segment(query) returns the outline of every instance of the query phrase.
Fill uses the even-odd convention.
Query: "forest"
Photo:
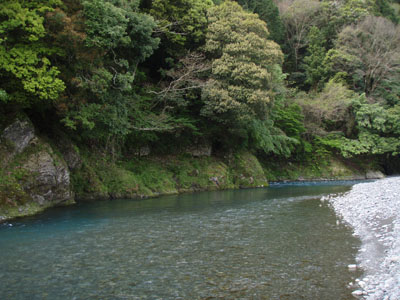
[[[148,148],[154,156],[175,154],[192,145],[212,145],[213,156],[248,150],[262,160],[294,162],[317,161],[326,155],[390,162],[398,157],[400,149],[400,0],[240,0],[236,1],[200,0],[3,0],[0,6],[0,130],[19,114],[27,116],[41,133],[53,141],[62,136],[71,141],[81,152],[94,153],[110,161],[119,161]]]

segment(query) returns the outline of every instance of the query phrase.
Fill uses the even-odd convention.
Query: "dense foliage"
[[[25,112],[39,125],[45,123],[47,134],[60,130],[77,143],[116,155],[134,153],[139,147],[148,146],[157,151],[171,153],[194,143],[212,143],[214,151],[224,152],[246,148],[260,155],[301,159],[313,152],[331,151],[343,156],[376,155],[398,155],[400,151],[400,50],[399,3],[391,0],[277,0],[227,0],[223,1],[199,0],[50,0],[42,1],[5,0],[0,3],[0,126],[12,114]]]
[[[63,55],[62,50],[51,45],[47,45],[44,40],[46,33],[44,25],[44,16],[46,12],[53,10],[54,6],[62,4],[57,0],[49,0],[47,1],[5,1],[1,3],[0,16],[0,76],[1,80],[0,87],[1,95],[0,99],[4,102],[18,103],[24,106],[30,106],[35,98],[39,100],[56,100],[65,87],[63,81],[58,78],[59,71],[55,65],[51,62],[50,57],[56,55]]]

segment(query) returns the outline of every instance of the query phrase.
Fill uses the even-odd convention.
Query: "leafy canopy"
[[[138,116],[150,113],[142,111],[143,107],[137,95],[138,89],[136,85],[135,78],[142,76],[137,66],[151,55],[158,46],[160,40],[152,36],[156,23],[152,17],[139,11],[139,1],[113,0],[95,0],[93,1],[83,1],[83,12],[85,24],[85,37],[86,55],[81,55],[75,70],[77,74],[73,83],[76,87],[81,101],[70,106],[63,120],[66,126],[73,129],[81,129],[82,135],[103,141],[122,139],[128,135],[133,129]]]
[[[327,68],[325,64],[326,50],[324,45],[326,41],[323,35],[319,29],[314,25],[310,30],[308,34],[308,40],[309,44],[307,50],[308,55],[304,57],[304,67],[306,74],[306,83],[310,85],[312,89],[317,88],[324,80],[328,72]]]
[[[281,19],[279,13],[278,7],[273,0],[236,0],[243,8],[252,12],[258,14],[259,18],[267,24],[270,34],[269,38],[278,43],[283,43],[284,35],[284,27]]]
[[[207,17],[207,10],[214,5],[211,0],[154,0],[151,5],[150,14],[157,20],[157,33],[161,36],[163,49],[169,55],[173,57],[184,54],[187,49],[194,49],[204,43],[205,35],[208,22]]]
[[[392,23],[388,20],[381,17],[368,16],[367,18],[355,25],[345,27],[340,33],[336,44],[336,48],[331,50],[328,54],[330,56],[329,60],[333,69],[337,72],[347,72],[351,77],[350,83],[360,92],[364,92],[369,96],[373,96],[378,86],[382,84],[385,80],[395,79],[400,69],[400,26]]]
[[[44,41],[46,34],[44,23],[44,16],[46,12],[52,11],[54,6],[62,4],[60,0],[30,1],[14,0],[10,1],[3,1],[0,5],[0,90],[10,95],[5,98],[9,101],[17,102],[26,106],[30,106],[32,101],[31,97],[46,100],[56,100],[65,87],[63,81],[58,78],[59,70],[52,63],[50,57],[56,54],[61,55],[64,53],[59,49],[48,46]]]

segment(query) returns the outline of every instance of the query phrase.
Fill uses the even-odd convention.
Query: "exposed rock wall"
[[[68,168],[65,162],[56,155],[48,144],[41,144],[43,149],[37,152],[30,154],[24,162],[22,162],[21,167],[27,170],[31,175],[23,184],[24,188],[28,193],[32,199],[41,205],[56,204],[70,200],[72,196],[70,185],[70,176]],[[41,143],[38,139],[37,143]]]
[[[35,130],[31,122],[25,118],[19,118],[7,127],[0,136],[0,162],[1,166],[0,175],[0,221],[19,216],[30,215],[49,207],[73,202],[73,194],[70,182],[70,173],[67,164],[59,154],[47,143],[35,134]]]
[[[32,125],[28,120],[24,120],[16,119],[13,123],[6,128],[2,134],[2,138],[7,142],[12,143],[12,150],[9,154],[11,158],[16,154],[20,153],[28,146],[31,141],[35,136],[34,129]]]

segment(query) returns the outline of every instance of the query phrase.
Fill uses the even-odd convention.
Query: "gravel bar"
[[[357,256],[357,266],[349,265],[349,271],[360,267],[364,272],[364,277],[356,280],[354,283],[349,283],[349,287],[355,289],[352,294],[357,298],[361,299],[376,300],[400,300],[400,177],[391,177],[372,182],[360,183],[353,186],[350,192],[340,196],[327,199],[322,199],[322,201],[328,200],[340,218],[354,229],[354,235],[361,239],[362,245]]]

